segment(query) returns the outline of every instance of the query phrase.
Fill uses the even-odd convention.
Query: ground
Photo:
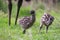
[[[39,33],[39,31],[40,19],[43,14],[43,10],[40,9],[36,11],[36,21],[33,26],[26,31],[26,34],[24,34],[22,33],[22,29],[20,25],[19,24],[15,25],[14,24],[15,18],[16,17],[12,16],[12,22],[11,20],[12,23],[10,27],[8,24],[8,14],[6,12],[6,14],[0,11],[0,40],[60,40],[60,13],[58,13],[53,11],[52,10],[50,14],[53,16],[54,16],[55,19],[53,23],[49,28],[48,33],[46,33],[45,25],[42,30],[41,29]],[[14,14],[14,11],[13,12]],[[20,17],[20,16],[19,15],[19,17]]]

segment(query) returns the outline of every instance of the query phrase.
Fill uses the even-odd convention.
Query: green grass
[[[57,13],[53,11],[51,11],[51,15],[54,16],[55,19],[53,23],[49,28],[48,33],[46,33],[45,25],[41,31],[40,33],[39,30],[40,19],[43,14],[44,11],[40,9],[36,11],[36,21],[32,27],[26,31],[26,34],[24,34],[22,33],[22,29],[20,25],[16,24],[18,25],[14,25],[15,18],[15,14],[13,14],[17,12],[16,11],[12,11],[12,15],[13,13],[12,18],[12,22],[11,20],[12,23],[10,27],[8,24],[8,14],[4,14],[3,12],[0,12],[0,40],[60,40],[60,13]],[[28,15],[29,14],[25,14],[23,13],[28,13],[27,10],[29,8],[25,9],[24,8],[25,12],[24,12],[22,8],[20,13],[22,13],[18,16],[20,17]],[[14,8],[13,10],[15,10]]]

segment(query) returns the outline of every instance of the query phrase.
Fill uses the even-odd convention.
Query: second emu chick
[[[46,27],[46,32],[47,34],[48,28],[52,23],[54,21],[54,17],[47,13],[44,13],[44,14],[41,19],[40,31],[42,28],[44,24]]]
[[[30,13],[31,15],[32,16],[27,16],[22,18],[22,19],[19,20],[19,24],[21,24],[23,29],[24,29],[23,32],[24,35],[26,31],[26,29],[30,28],[34,23],[35,21],[35,11],[33,10],[32,9]]]

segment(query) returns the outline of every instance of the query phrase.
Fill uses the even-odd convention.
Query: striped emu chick
[[[35,11],[33,10],[30,12],[31,16],[27,16],[22,18],[22,19],[19,20],[19,24],[22,26],[23,30],[23,34],[25,34],[27,28],[28,29],[29,28],[34,24],[35,20]]]
[[[42,28],[44,24],[46,27],[46,32],[47,34],[48,28],[52,23],[54,21],[54,17],[47,13],[44,13],[44,14],[41,19],[40,31]]]

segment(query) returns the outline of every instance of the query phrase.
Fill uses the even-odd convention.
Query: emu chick
[[[41,30],[44,24],[46,27],[46,34],[48,30],[48,28],[52,23],[54,21],[54,17],[47,13],[43,13],[45,14],[41,17],[41,21],[39,22],[41,22],[40,29]]]
[[[23,32],[25,35],[26,29],[30,28],[34,23],[35,21],[35,11],[33,10],[30,12],[31,16],[27,16],[22,18],[22,19],[19,20],[19,24],[21,24],[23,29],[24,29]]]

